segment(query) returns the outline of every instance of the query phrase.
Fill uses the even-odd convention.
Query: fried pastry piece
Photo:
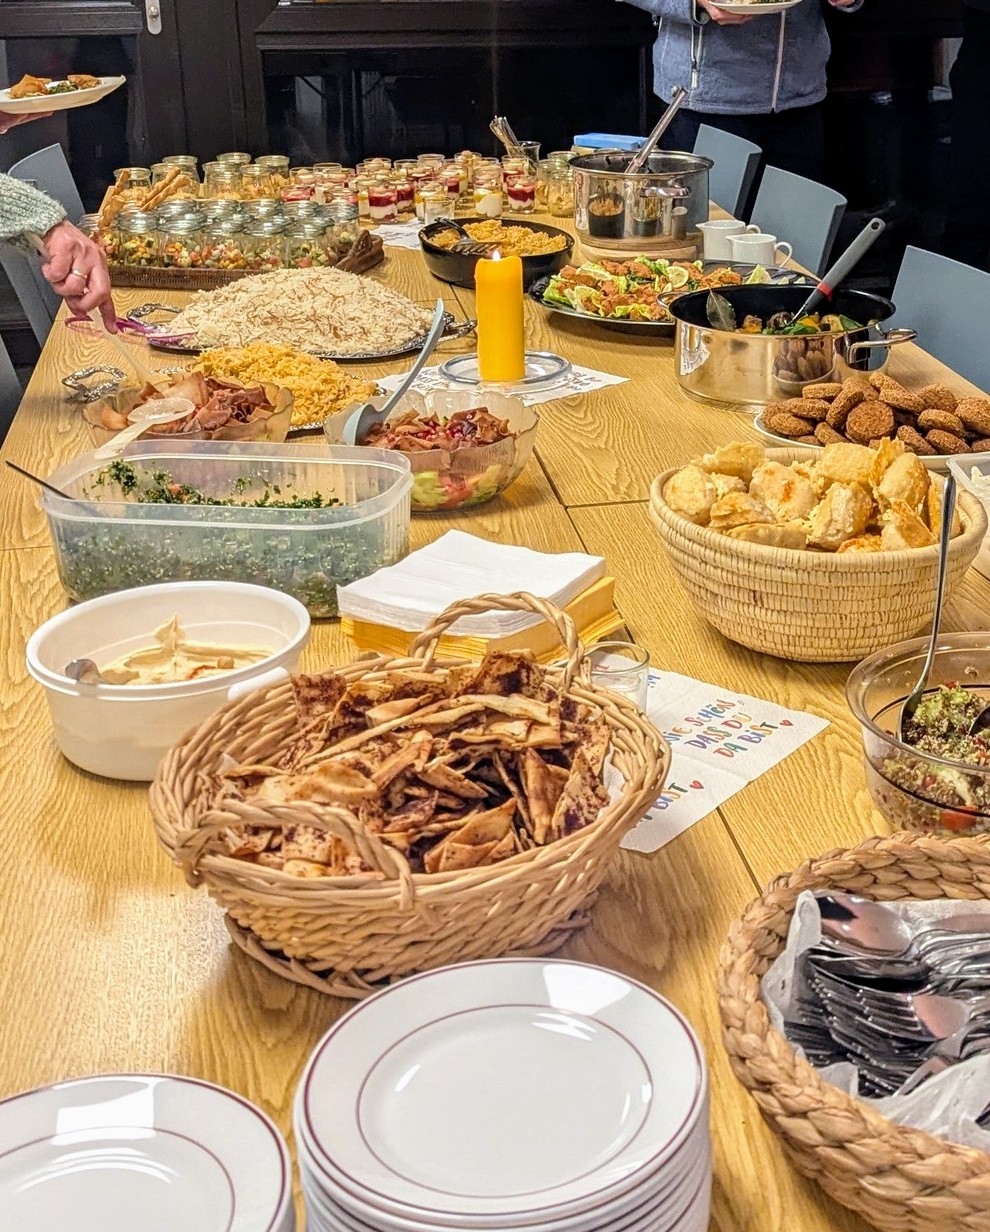
[[[920,515],[925,511],[930,483],[929,473],[921,460],[913,453],[906,452],[891,462],[874,490],[882,507],[891,507],[896,501],[901,501]]]
[[[833,484],[849,485],[857,484],[869,490],[875,452],[866,446],[850,443],[838,443],[825,446],[815,466],[816,485],[825,492]]]
[[[717,487],[711,476],[699,466],[691,464],[676,472],[663,488],[663,498],[672,510],[686,517],[697,525],[708,526],[712,507],[719,498]]]
[[[941,534],[942,520],[942,489],[934,483],[930,483],[926,501],[926,508],[923,512],[923,516],[927,516],[927,523],[934,536],[938,538]],[[962,532],[962,523],[957,506],[953,514],[952,537],[956,536]]]
[[[719,499],[731,492],[737,491],[741,492],[747,490],[747,486],[744,480],[737,476],[713,473],[709,476],[716,489],[716,499]]]
[[[882,517],[882,546],[884,550],[898,550],[931,546],[936,542],[936,538],[915,511],[902,501],[895,501]]]
[[[97,88],[101,83],[101,79],[88,74],[70,74],[66,79],[69,83],[79,89]]]
[[[754,471],[765,459],[765,450],[759,445],[748,443],[735,442],[716,448],[713,452],[695,460],[695,465],[710,473],[738,476],[748,483]]]
[[[880,535],[867,534],[848,539],[837,548],[837,553],[858,554],[880,552],[883,547],[882,539]]]
[[[773,512],[761,501],[745,492],[731,492],[712,506],[709,525],[712,530],[725,531],[737,527],[757,523],[774,524],[775,520]]]
[[[774,461],[766,461],[754,472],[750,487],[750,494],[763,502],[780,522],[800,521],[808,516],[817,503],[818,497],[810,481],[790,467]]]
[[[859,536],[865,531],[873,514],[874,506],[872,500],[863,487],[856,483],[847,484],[833,483],[820,503],[812,512],[808,520],[808,541],[810,545],[834,552],[846,540]]]
[[[20,99],[47,95],[47,86],[52,79],[45,77],[36,77],[26,73],[20,81],[10,88],[9,95],[11,99]]]
[[[793,521],[778,525],[770,525],[757,523],[735,527],[725,532],[728,538],[768,546],[792,549],[803,549],[807,547],[807,531],[803,522]]]

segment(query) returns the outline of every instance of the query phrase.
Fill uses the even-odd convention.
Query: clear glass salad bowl
[[[928,646],[927,636],[895,644],[864,659],[850,674],[847,684],[847,701],[862,726],[867,784],[877,807],[895,827],[939,834],[972,835],[990,832],[990,765],[979,766],[930,755],[898,740],[895,733],[902,705],[918,680]],[[934,691],[941,685],[955,684],[990,701],[990,632],[943,634],[939,640],[927,690]],[[987,733],[987,757],[990,764],[990,733]]]

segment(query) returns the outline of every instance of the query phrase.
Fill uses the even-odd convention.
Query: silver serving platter
[[[551,276],[545,276],[532,284],[528,289],[528,296],[545,309],[561,316],[592,323],[614,332],[621,332],[644,336],[673,336],[676,324],[673,319],[666,321],[647,321],[615,320],[580,312],[576,309],[546,302],[543,296],[551,280]],[[795,270],[779,267],[765,267],[774,285],[815,285],[816,279]],[[746,276],[758,267],[754,264],[728,261],[708,260],[702,262],[704,272],[722,268],[726,268]]]
[[[317,358],[342,362],[366,362],[390,359],[421,350],[428,334],[424,333],[394,347],[382,350],[346,354],[327,350],[306,352]],[[162,337],[158,337],[154,329],[148,329],[145,335],[149,344],[153,349],[177,354],[195,355],[214,348],[222,344],[197,344],[191,338],[173,339],[168,334],[168,325],[162,325],[161,330]],[[444,337],[449,339],[463,336],[476,328],[476,321],[457,322],[452,313],[446,312],[444,316]],[[143,304],[127,313],[128,319],[145,324],[145,318],[157,311],[164,311],[167,306],[159,304]]]

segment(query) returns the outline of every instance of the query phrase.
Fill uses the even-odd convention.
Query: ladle
[[[671,100],[654,129],[643,144],[630,161],[623,174],[636,174],[641,172],[647,161],[687,96],[687,89],[682,86],[675,86],[671,93]]]

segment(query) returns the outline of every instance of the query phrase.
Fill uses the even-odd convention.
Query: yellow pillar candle
[[[482,382],[510,382],[522,380],[525,375],[524,321],[522,262],[519,256],[501,257],[496,254],[491,258],[481,258],[476,265],[477,320],[479,373]]]

